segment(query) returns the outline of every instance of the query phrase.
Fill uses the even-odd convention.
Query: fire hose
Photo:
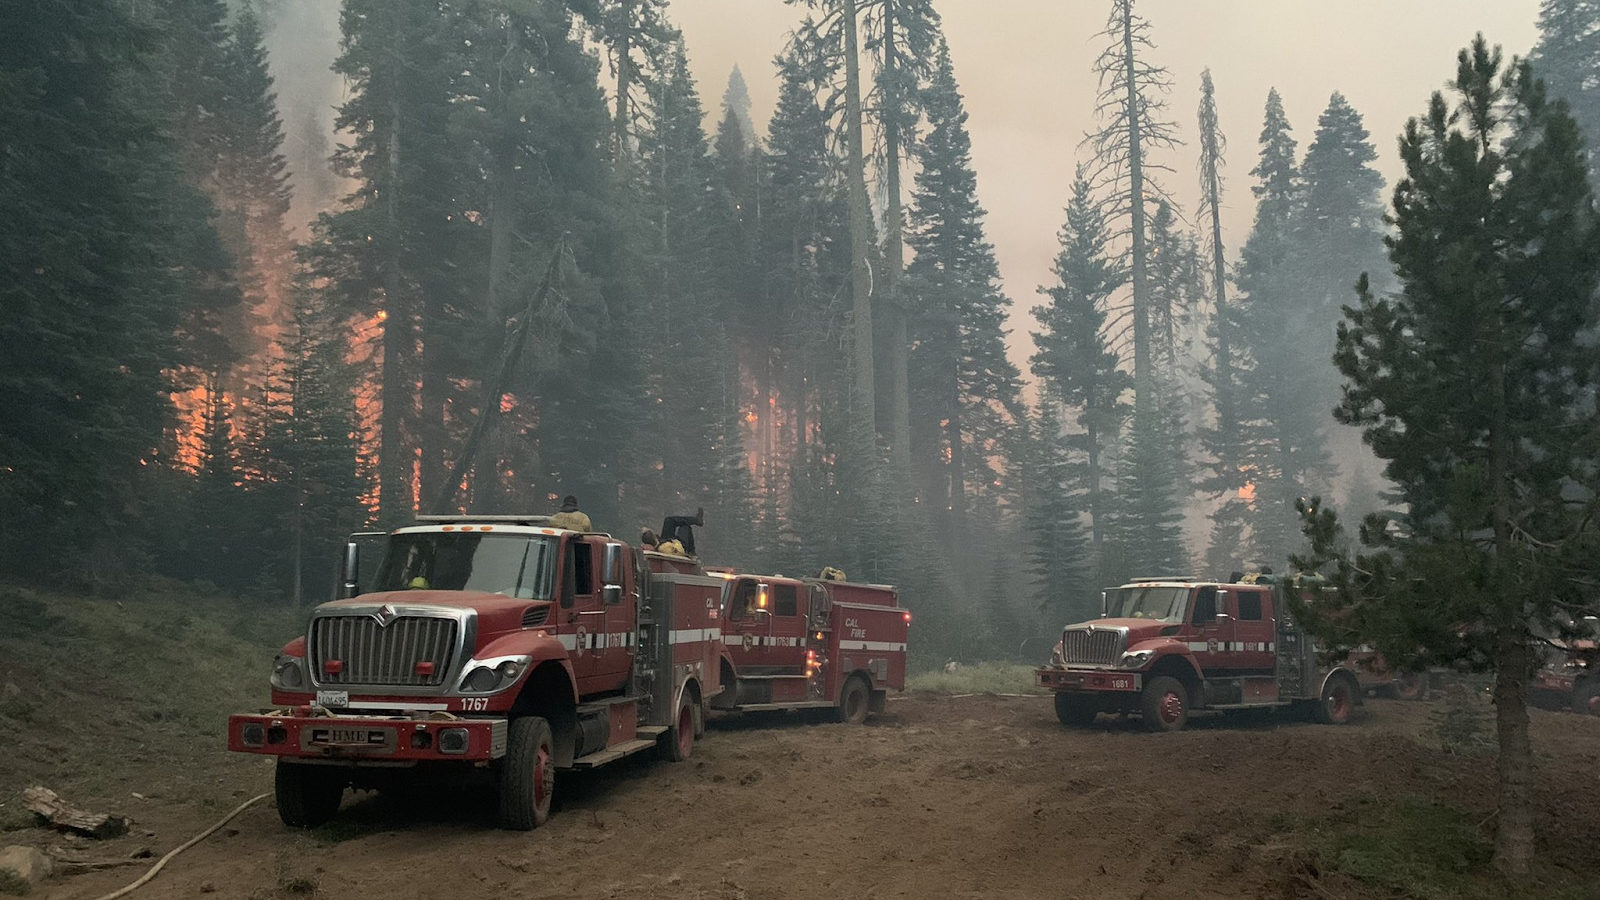
[[[166,854],[140,878],[128,885],[96,900],[114,900],[131,893],[154,878],[171,859],[213,834],[246,809],[269,796],[269,794],[263,793],[246,801],[210,827],[183,844]]]

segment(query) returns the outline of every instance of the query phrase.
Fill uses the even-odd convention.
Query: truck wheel
[[[688,759],[691,755],[696,731],[694,705],[689,693],[686,689],[680,703],[676,717],[666,733],[662,735],[659,747],[660,755],[669,761],[678,762]]]
[[[292,828],[314,828],[327,822],[337,813],[344,791],[344,775],[339,769],[289,762],[281,759],[276,763],[275,778],[275,796],[280,817],[284,824]]]
[[[1404,672],[1397,675],[1390,684],[1390,692],[1395,699],[1413,701],[1426,698],[1429,686],[1427,672]]]
[[[530,830],[546,822],[549,818],[555,783],[555,765],[552,730],[544,717],[526,716],[510,721],[507,751],[500,764],[497,821],[500,827],[512,830]]]
[[[1084,727],[1093,724],[1099,711],[1090,698],[1064,693],[1056,693],[1054,702],[1056,715],[1062,725],[1074,727]]]
[[[1347,723],[1355,705],[1355,694],[1350,679],[1342,677],[1333,677],[1325,684],[1320,698],[1313,711],[1317,721],[1322,724],[1338,725]]]
[[[1167,676],[1159,676],[1148,681],[1141,696],[1142,719],[1145,730],[1155,732],[1167,732],[1181,730],[1187,722],[1189,700],[1187,689],[1177,679]]]
[[[1594,715],[1600,715],[1600,680],[1590,680],[1579,684],[1572,693],[1572,709],[1575,713]]]
[[[841,692],[836,713],[838,720],[843,723],[855,725],[862,724],[867,718],[870,700],[870,689],[863,679],[853,675],[846,682]]]

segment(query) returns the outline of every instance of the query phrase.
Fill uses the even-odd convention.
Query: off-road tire
[[[1056,693],[1054,699],[1056,716],[1062,725],[1072,727],[1086,727],[1093,724],[1098,714],[1099,710],[1092,698],[1066,693]]]
[[[1158,676],[1147,681],[1141,696],[1142,723],[1145,730],[1153,732],[1168,732],[1181,730],[1186,724],[1189,712],[1189,698],[1187,688],[1178,680],[1169,676]]]
[[[1588,680],[1577,685],[1573,691],[1571,705],[1572,711],[1579,714],[1600,715],[1600,680]]]
[[[531,830],[545,823],[550,816],[556,769],[553,735],[549,723],[542,717],[527,716],[511,720],[509,725],[507,751],[500,762],[496,824],[508,830]]]
[[[280,759],[276,765],[274,791],[280,818],[287,827],[304,829],[315,828],[331,820],[338,811],[343,795],[346,777],[338,768],[294,763]]]
[[[674,762],[682,762],[691,756],[696,733],[694,701],[686,689],[684,695],[680,700],[677,712],[666,733],[661,736],[658,751],[662,759]]]
[[[1311,710],[1317,723],[1328,725],[1340,725],[1348,723],[1356,703],[1356,689],[1351,678],[1336,676],[1329,679],[1324,685],[1320,698]]]
[[[859,725],[866,721],[870,707],[870,687],[860,676],[850,676],[842,689],[836,711],[838,721],[846,724]]]

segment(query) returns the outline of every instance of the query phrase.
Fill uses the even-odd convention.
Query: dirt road
[[[532,834],[495,831],[473,805],[451,796],[405,804],[375,795],[349,795],[336,823],[306,834],[285,830],[268,801],[242,814],[229,828],[181,856],[135,897],[376,897],[699,898],[725,900],[816,900],[820,898],[1202,898],[1336,895],[1338,884],[1304,888],[1295,835],[1320,818],[1406,797],[1442,798],[1477,815],[1493,810],[1491,758],[1445,757],[1427,738],[1430,705],[1370,700],[1354,725],[1326,728],[1271,715],[1198,721],[1185,733],[1151,736],[1107,717],[1093,730],[1069,732],[1056,723],[1047,698],[913,696],[892,700],[888,714],[863,727],[808,723],[787,717],[716,722],[686,763],[643,761],[560,784],[557,816]],[[147,765],[118,776],[125,790],[142,790],[164,798],[129,801],[140,833],[90,850],[101,857],[148,848],[159,856],[250,795],[271,790],[268,764],[218,752],[200,774]],[[1535,746],[1541,757],[1541,799],[1548,817],[1566,824],[1542,836],[1544,851],[1558,858],[1583,858],[1600,816],[1576,797],[1594,792],[1600,760],[1600,719],[1535,712]],[[53,880],[42,895],[60,900],[97,897],[133,879],[141,869],[126,868]],[[0,843],[53,840],[33,829],[0,835]],[[162,792],[148,782],[186,778],[186,790]]]

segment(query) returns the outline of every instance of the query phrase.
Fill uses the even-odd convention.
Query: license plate
[[[1132,690],[1132,679],[1127,677],[1115,677],[1111,679],[1111,687],[1115,690]]]
[[[317,705],[332,708],[340,708],[348,706],[348,691],[318,690],[316,701]]]

